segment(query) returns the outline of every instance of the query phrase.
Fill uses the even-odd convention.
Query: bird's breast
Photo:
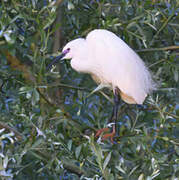
[[[103,84],[109,86],[113,87],[112,86],[112,83],[100,74],[100,75],[95,74],[91,73],[90,73],[93,80],[98,84]]]
[[[102,83],[101,82],[100,78],[94,74],[91,74],[92,79],[98,84]]]

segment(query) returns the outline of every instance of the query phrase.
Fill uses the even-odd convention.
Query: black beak
[[[69,51],[70,50],[66,50],[64,51],[58,56],[53,59],[55,60],[51,60],[53,61],[48,65],[46,69],[48,70],[53,66],[51,65],[55,64],[65,56]]]
[[[51,63],[48,65],[46,69],[48,70],[51,69],[52,65],[55,64],[60,60],[67,54],[65,53],[63,53],[53,59]]]

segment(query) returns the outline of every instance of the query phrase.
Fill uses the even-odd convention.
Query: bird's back
[[[122,40],[113,33],[106,30],[98,29],[100,30],[94,30],[89,33],[86,39],[89,53],[88,52],[89,57],[88,59],[90,60],[93,68],[91,71],[93,75],[98,77],[102,83],[106,83],[111,85],[113,89],[117,87],[120,89],[123,100],[128,103],[135,104],[142,104],[145,98],[150,91],[154,89],[154,84],[152,80],[151,76],[147,68],[143,62],[137,54]]]

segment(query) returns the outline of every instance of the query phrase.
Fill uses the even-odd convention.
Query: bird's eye
[[[67,51],[70,51],[70,48],[67,48]]]

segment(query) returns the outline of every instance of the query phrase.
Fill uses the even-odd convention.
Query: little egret
[[[150,73],[144,63],[138,55],[121,39],[113,33],[109,31],[102,29],[97,29],[92,31],[87,35],[86,39],[80,38],[73,40],[67,43],[63,49],[61,55],[56,57],[49,66],[49,67],[56,62],[61,59],[71,59],[71,65],[73,69],[79,72],[85,73],[89,73],[99,86],[104,87],[109,87],[113,90],[114,96],[114,105],[113,110],[114,124],[112,130],[112,132],[103,136],[104,139],[110,137],[112,142],[115,135],[116,128],[116,124],[119,102],[119,96],[124,101],[129,104],[143,104],[146,97],[155,87],[155,85],[151,77]],[[108,128],[104,128],[99,130],[96,135],[99,136],[102,132],[107,131]]]

